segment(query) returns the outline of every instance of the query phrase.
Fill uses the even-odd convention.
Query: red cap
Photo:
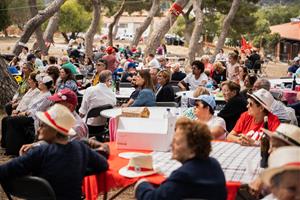
[[[66,102],[71,104],[75,106],[76,106],[78,101],[77,100],[77,96],[75,92],[69,89],[64,89],[60,91],[49,97],[47,98],[50,100],[56,102],[66,101]]]
[[[114,48],[112,46],[108,46],[106,49],[106,51],[108,54],[112,54],[114,52]]]

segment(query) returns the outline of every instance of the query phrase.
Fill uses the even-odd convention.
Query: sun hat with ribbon
[[[271,93],[263,88],[262,88],[258,90],[252,93],[253,94],[248,93],[248,95],[254,99],[266,109],[270,112],[271,112],[271,107],[274,101],[274,98]]]
[[[263,182],[264,183],[268,186],[270,186],[272,177],[276,175],[285,171],[296,170],[300,170],[300,149],[299,147],[291,146],[287,146],[285,147],[281,147],[275,150],[270,156],[268,162],[269,167],[260,174],[261,178]]]
[[[119,174],[126,177],[131,178],[132,178],[151,175],[157,173],[154,169],[153,166],[152,155],[148,154],[144,155],[140,155],[132,157],[129,161],[128,165],[124,167],[119,170]]]
[[[60,104],[55,104],[48,110],[44,112],[37,112],[36,114],[37,118],[49,126],[53,128],[62,134],[68,136],[72,136],[76,134],[76,133],[72,128],[75,124],[75,118],[71,112],[68,108]]]
[[[56,93],[53,95],[47,98],[50,100],[54,102],[58,102],[65,101],[75,106],[77,105],[78,101],[77,96],[75,92],[67,88],[60,91],[61,92]]]
[[[265,133],[271,137],[277,138],[286,142],[291,145],[298,146],[300,147],[300,128],[296,126],[295,125],[282,123],[283,124],[280,124],[274,132],[268,130],[263,128],[262,129]]]

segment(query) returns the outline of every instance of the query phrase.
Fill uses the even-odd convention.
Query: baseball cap
[[[194,99],[196,101],[201,100],[205,102],[214,110],[216,106],[216,103],[214,97],[210,95],[201,95],[199,96],[191,99]]]
[[[47,98],[50,100],[54,102],[58,102],[65,101],[68,103],[72,104],[72,105],[76,106],[78,102],[77,97],[77,96],[74,91],[73,91],[69,89],[64,89],[60,91],[49,97]]]

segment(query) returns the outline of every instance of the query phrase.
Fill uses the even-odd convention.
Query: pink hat
[[[50,100],[55,102],[59,102],[64,101],[73,105],[76,106],[78,102],[77,97],[77,96],[74,91],[73,91],[69,89],[64,89],[60,91],[49,97],[47,98]]]

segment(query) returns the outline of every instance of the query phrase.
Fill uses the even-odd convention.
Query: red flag
[[[248,49],[251,50],[252,46],[252,45],[248,43],[244,37],[242,35],[241,40],[241,52],[244,53],[246,52],[244,51]]]

